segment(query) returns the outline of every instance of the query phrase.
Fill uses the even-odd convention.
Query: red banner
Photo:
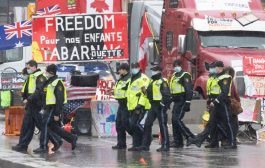
[[[265,74],[265,57],[263,56],[245,56],[243,59],[243,70],[246,75],[255,76],[264,76]]]
[[[128,60],[128,37],[127,18],[127,14],[119,14],[110,14],[78,15],[53,16],[39,17],[33,19],[32,28],[33,26],[33,39],[32,46],[33,58],[38,62],[52,62],[56,61],[67,62],[85,61],[96,60]]]
[[[53,15],[55,10],[61,14],[78,13],[86,13],[86,0],[37,0],[37,15]],[[58,14],[57,12],[56,14]]]

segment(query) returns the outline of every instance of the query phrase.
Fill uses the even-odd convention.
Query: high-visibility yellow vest
[[[221,88],[219,84],[218,83],[220,80],[232,78],[231,76],[227,74],[224,74],[220,76],[215,78],[214,79],[211,83],[211,86],[208,87],[211,87],[206,89],[209,90],[209,94],[212,95],[219,95],[221,92]],[[232,82],[230,82],[230,86],[228,87],[230,87],[229,91],[228,96],[231,96],[231,90]]]
[[[0,92],[1,100],[1,106],[2,108],[9,107],[11,104],[12,99],[12,95],[10,90],[4,90]]]
[[[123,90],[123,89],[130,81],[130,79],[126,80],[128,81],[119,80],[116,84],[114,88],[114,98],[117,99],[122,99],[126,98],[126,90]]]
[[[182,84],[180,83],[179,82],[182,77],[186,74],[190,75],[191,77],[190,73],[186,72],[183,72],[181,76],[177,77],[176,74],[177,73],[174,73],[170,80],[170,85],[169,83],[170,89],[171,94],[176,94],[185,93],[185,90]]]
[[[39,71],[35,73],[29,75],[28,79],[25,81],[21,92],[23,92],[24,94],[26,83],[29,79],[28,86],[28,94],[33,94],[35,92],[36,88],[36,81],[39,76],[43,74],[43,72]]]
[[[140,98],[138,104],[144,107],[145,110],[150,110],[151,109],[151,105],[149,100],[146,95],[142,93]]]
[[[127,104],[128,110],[134,110],[138,104],[140,99],[143,96],[137,97],[139,96],[135,96],[139,93],[141,94],[141,88],[143,87],[147,88],[147,87],[149,83],[149,79],[145,74],[141,74],[141,77],[132,82],[130,81],[129,80],[128,89],[126,93],[127,97]]]
[[[163,80],[161,79],[154,81],[152,84],[153,100],[157,101],[162,100],[162,95],[160,90],[162,83],[163,85]]]
[[[211,88],[213,81],[215,78],[216,77],[212,76],[208,78],[206,86],[207,93],[208,97],[211,93]]]
[[[57,79],[52,82],[53,83],[48,84],[47,88],[46,99],[46,105],[52,105],[56,104],[56,98],[54,93],[55,89],[55,88],[57,85],[59,81],[63,83],[60,79]],[[67,95],[65,86],[63,84],[64,92],[64,104],[68,103],[67,102]]]

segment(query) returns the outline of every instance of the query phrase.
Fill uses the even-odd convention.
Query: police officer
[[[133,143],[132,147],[127,150],[129,151],[133,151],[137,150],[137,147],[141,146],[143,133],[141,129],[140,127],[139,129],[139,123],[142,118],[144,110],[145,110],[144,101],[146,100],[143,96],[142,89],[147,87],[149,83],[149,79],[146,75],[141,72],[139,63],[132,63],[131,65],[132,71],[131,69],[132,75],[130,81],[128,85],[127,96],[127,105],[130,115],[130,126],[132,130]]]
[[[77,138],[77,136],[73,135],[70,133],[65,131],[60,125],[60,117],[62,113],[63,107],[64,104],[67,103],[67,99],[66,90],[63,83],[56,75],[57,69],[56,65],[52,64],[46,67],[46,75],[48,79],[45,83],[43,89],[44,113],[42,123],[42,128],[40,138],[40,147],[34,150],[33,152],[36,153],[44,153],[48,152],[48,139],[47,137],[48,133],[53,132],[55,133],[64,139],[68,142],[72,144],[72,150],[74,150],[76,146]],[[59,146],[63,145],[62,144],[61,142]]]
[[[208,100],[207,101],[207,108],[209,111],[210,115],[209,120],[205,127],[203,131],[196,136],[195,138],[189,137],[186,145],[188,146],[192,144],[194,144],[198,147],[201,147],[201,144],[209,137],[210,129],[210,122],[213,122],[211,118],[214,116],[211,116],[211,115],[213,108],[211,108],[209,107],[210,103],[214,100],[211,98],[211,94],[214,89],[213,88],[213,84],[216,77],[216,69],[215,62],[213,62],[209,64],[206,64],[206,68],[209,72],[209,77],[206,84],[206,88]],[[219,129],[221,133],[226,135],[226,131],[225,130],[222,126],[222,125],[219,120],[217,124],[218,128],[218,131]]]
[[[142,147],[140,147],[140,150],[148,151],[151,143],[152,137],[152,130],[153,122],[154,122],[156,118],[158,118],[161,135],[161,147],[157,150],[158,152],[165,151],[169,151],[169,139],[167,123],[167,109],[169,108],[171,101],[171,96],[168,84],[167,83],[162,77],[161,73],[162,69],[160,66],[157,65],[152,68],[151,69],[152,75],[150,83],[146,91],[147,98],[148,98],[151,104],[151,108],[148,113],[145,121],[143,138]]]
[[[205,146],[207,148],[215,148],[219,146],[218,139],[218,137],[217,122],[221,120],[225,127],[227,131],[227,136],[229,141],[228,145],[223,148],[228,149],[233,149],[237,148],[235,130],[234,132],[233,125],[232,114],[229,107],[230,102],[229,101],[229,97],[231,96],[231,92],[232,80],[231,76],[225,73],[224,69],[224,65],[222,61],[218,61],[215,63],[216,67],[216,71],[217,75],[212,84],[211,97],[214,100],[210,103],[210,107],[215,109],[211,112],[212,118],[211,116],[210,127],[210,131],[211,141],[209,145]]]
[[[46,80],[46,79],[40,69],[37,68],[38,66],[36,61],[32,60],[26,63],[26,65],[27,73],[23,72],[24,75],[28,74],[28,78],[25,81],[23,85],[22,92],[23,103],[25,104],[25,113],[20,134],[19,143],[15,146],[12,147],[13,150],[21,152],[26,152],[29,144],[31,141],[34,133],[35,127],[36,126],[40,131],[41,129],[42,115],[40,114],[41,108],[42,103],[41,100],[40,92],[42,87]],[[49,134],[49,139],[53,142],[54,146],[53,150],[57,150],[57,148],[61,142],[60,138],[54,134]]]
[[[193,93],[192,83],[191,79],[191,75],[187,72],[183,71],[181,66],[181,62],[180,60],[176,60],[173,64],[174,68],[174,73],[169,82],[171,94],[172,94],[172,100],[174,101],[174,105],[172,113],[172,122],[173,132],[174,144],[170,147],[181,148],[183,147],[183,136],[187,137],[186,138],[190,137],[194,137],[193,133],[186,127],[182,120],[184,118],[185,112],[191,111],[190,110],[190,105]]]
[[[126,142],[126,131],[130,134],[132,134],[130,130],[129,123],[129,114],[127,106],[127,102],[126,91],[127,90],[130,79],[129,66],[127,63],[123,63],[119,66],[118,70],[119,76],[120,74],[120,78],[116,83],[116,84],[114,88],[114,96],[117,101],[118,101],[119,105],[119,107],[117,113],[116,121],[117,141],[117,145],[113,146],[112,145],[112,149],[124,149],[127,147]]]

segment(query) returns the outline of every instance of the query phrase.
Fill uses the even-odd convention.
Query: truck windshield
[[[207,48],[236,48],[234,49],[240,48],[257,49],[264,50],[265,48],[265,32],[257,32],[237,31],[212,31],[210,32],[199,32],[199,35],[201,42],[202,47]]]

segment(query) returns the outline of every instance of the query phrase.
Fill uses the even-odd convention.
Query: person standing
[[[165,151],[169,151],[169,139],[167,123],[167,111],[169,108],[171,101],[171,96],[168,84],[167,83],[162,77],[161,72],[162,72],[162,68],[161,67],[156,65],[156,66],[152,67],[151,70],[152,74],[151,81],[146,91],[147,98],[148,98],[151,104],[151,108],[148,113],[145,121],[144,128],[143,140],[142,145],[139,149],[140,150],[149,151],[149,148],[151,144],[152,138],[152,129],[153,123],[157,117],[158,119],[161,135],[161,147],[157,150],[158,152]]]
[[[119,105],[117,113],[116,121],[117,141],[117,145],[113,146],[112,145],[112,149],[124,149],[127,147],[126,142],[126,130],[130,135],[132,134],[130,130],[129,123],[129,114],[127,106],[127,100],[126,93],[130,79],[130,75],[129,70],[130,68],[128,64],[127,63],[123,63],[119,66],[118,70],[119,76],[120,74],[120,78],[116,83],[116,84],[114,88],[114,96],[117,101],[118,101]]]
[[[50,133],[55,133],[64,139],[72,145],[72,150],[74,150],[76,146],[77,140],[77,136],[70,133],[64,130],[60,125],[60,120],[64,104],[67,103],[67,96],[65,87],[62,81],[63,80],[58,79],[57,74],[56,76],[57,69],[56,65],[52,64],[46,67],[46,75],[48,79],[45,83],[43,89],[43,103],[44,113],[42,122],[42,126],[40,138],[40,147],[34,150],[33,152],[36,153],[47,153],[48,151],[48,139],[47,135]],[[60,142],[59,147],[63,144],[61,143]]]
[[[41,101],[41,97],[40,95],[41,89],[46,80],[46,78],[38,67],[37,61],[31,60],[30,61],[26,63],[26,65],[27,73],[24,70],[23,74],[29,74],[28,75],[23,85],[22,92],[23,103],[25,104],[25,113],[20,133],[19,142],[17,145],[12,147],[12,151],[13,150],[20,152],[26,152],[31,141],[33,137],[35,126],[40,130],[41,130],[42,115],[40,114],[42,102]],[[57,150],[56,149],[59,145],[61,141],[59,137],[54,134],[49,134],[49,138],[54,145],[54,149]]]
[[[170,146],[176,148],[181,148],[184,146],[183,143],[183,135],[187,138],[192,137],[193,139],[194,135],[194,134],[186,127],[182,120],[184,117],[186,112],[190,111],[190,107],[191,101],[193,94],[193,90],[192,86],[191,75],[187,72],[183,71],[182,68],[181,62],[180,60],[176,60],[173,64],[175,72],[174,73],[169,82],[170,90],[170,91],[172,95],[172,100],[174,101],[174,105],[172,113],[172,122],[173,132],[174,144]]]
[[[143,133],[141,129],[140,127],[139,129],[139,122],[142,118],[145,108],[144,104],[146,103],[142,91],[144,88],[146,89],[149,83],[149,79],[146,75],[141,72],[139,63],[135,62],[137,63],[132,63],[131,65],[132,71],[131,69],[132,75],[130,81],[128,85],[127,94],[127,105],[130,115],[130,125],[132,133],[133,141],[133,146],[127,150],[129,151],[133,151],[137,150],[137,147],[140,147],[142,142],[142,137]]]

